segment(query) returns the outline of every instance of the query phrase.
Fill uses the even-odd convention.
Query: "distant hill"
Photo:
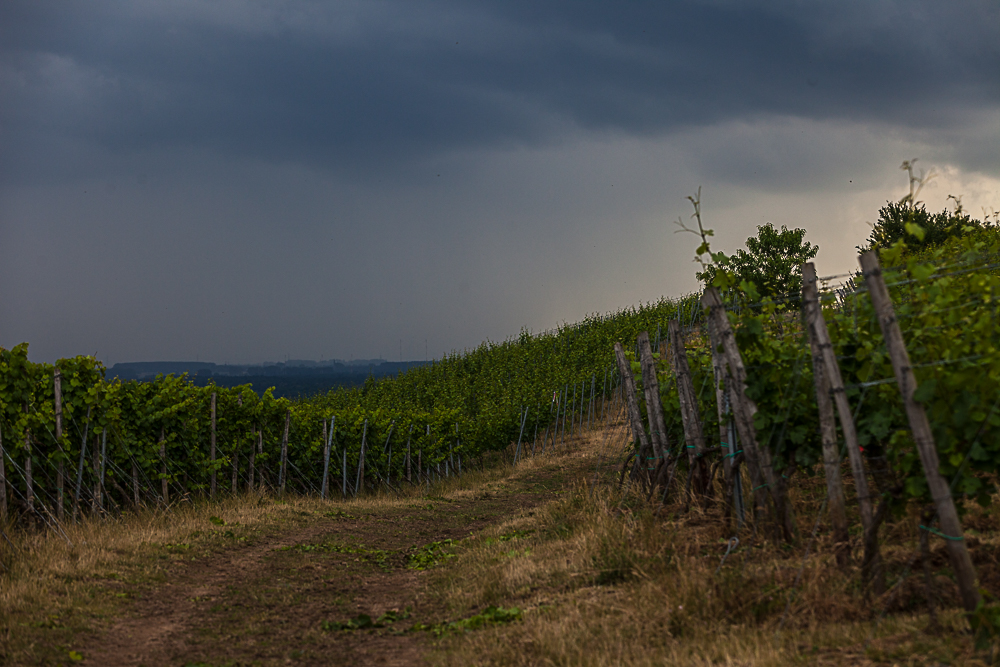
[[[395,375],[410,368],[421,366],[431,362],[419,361],[390,362],[382,359],[348,361],[338,360],[325,361],[293,360],[286,362],[243,365],[174,361],[117,363],[108,370],[107,377],[125,380],[149,381],[160,375],[188,373],[191,380],[198,386],[205,386],[211,382],[224,387],[251,384],[256,392],[261,393],[273,385],[275,396],[296,397],[323,393],[338,387],[362,385],[369,376],[377,378]]]

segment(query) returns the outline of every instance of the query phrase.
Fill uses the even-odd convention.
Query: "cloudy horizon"
[[[907,191],[901,161],[914,158],[938,175],[921,194],[929,210],[942,210],[956,194],[974,218],[1000,208],[1000,8],[989,0],[951,2],[518,2],[387,1],[383,2],[97,0],[78,4],[13,0],[0,9],[0,347],[28,341],[34,361],[91,353],[105,362],[199,359],[221,363],[343,358],[423,359],[645,302],[695,291],[694,239],[673,224],[692,212],[686,197],[701,188],[706,226],[716,229],[715,247],[733,252],[764,222],[806,228],[821,275],[849,272],[880,206]]]

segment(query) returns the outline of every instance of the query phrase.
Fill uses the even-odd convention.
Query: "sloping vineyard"
[[[885,568],[881,556],[886,524],[917,515],[923,551],[913,557],[929,558],[928,540],[943,540],[962,602],[976,627],[997,627],[996,608],[987,606],[966,547],[961,518],[967,500],[990,505],[1000,470],[1000,328],[996,327],[1000,278],[1000,234],[992,228],[970,233],[924,252],[907,254],[901,245],[860,256],[861,270],[835,286],[817,277],[810,263],[802,268],[802,293],[726,307],[713,287],[703,294],[701,316],[688,324],[670,322],[669,334],[654,354],[647,334],[638,336],[638,353],[618,347],[618,366],[633,376],[624,385],[634,443],[621,454],[629,478],[659,503],[697,504],[723,512],[732,535],[812,546],[822,522],[833,534],[833,549],[841,566],[850,564],[852,548],[860,550],[862,590],[890,596],[909,571]],[[827,494],[818,516],[794,516],[795,481],[802,475],[825,475]],[[851,476],[851,503],[846,502],[843,474]]]
[[[301,400],[280,399],[255,387],[197,387],[185,377],[165,376],[150,382],[106,380],[104,367],[92,357],[63,358],[54,364],[30,363],[26,343],[0,353],[0,513],[17,521],[59,526],[59,521],[82,512],[115,513],[139,504],[168,504],[179,499],[249,489],[339,496],[392,488],[406,480],[414,484],[438,475],[450,475],[517,440],[553,440],[556,424],[573,429],[574,418],[592,420],[602,398],[613,392],[612,343],[679,317],[689,321],[699,314],[696,295],[677,301],[664,301],[597,317],[554,331],[481,346],[390,378]]]

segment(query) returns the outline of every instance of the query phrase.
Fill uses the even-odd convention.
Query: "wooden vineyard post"
[[[284,494],[287,478],[287,455],[291,414],[290,409],[287,409],[282,441],[281,447],[279,473],[279,494]]]
[[[552,427],[553,421],[553,407],[556,405],[555,392],[553,392],[549,404],[548,417],[543,434],[541,446],[541,453],[544,454],[546,450],[546,446],[548,439],[549,433]],[[554,430],[553,432],[553,441],[554,439]]]
[[[329,434],[326,433],[326,424],[324,421],[324,431],[325,441],[323,475],[321,489],[321,498],[326,500],[328,496],[329,476],[329,471],[330,457],[335,424],[335,415],[331,417],[329,428]]]
[[[55,433],[57,452],[56,495],[56,514],[59,521],[63,521],[64,513],[64,463],[62,455],[62,437],[63,433],[62,412],[61,372],[57,367],[54,371],[54,399],[55,421]]]
[[[604,419],[604,404],[608,399],[608,369],[604,368],[604,381],[601,385],[601,406],[600,419],[603,423]],[[594,412],[597,413],[597,408],[594,408]]]
[[[238,477],[239,463],[238,459],[239,453],[239,438],[237,437],[235,441],[231,465],[231,489],[234,496],[238,491]]]
[[[833,532],[835,557],[841,567],[847,566],[850,556],[850,550],[844,492],[841,478],[834,409],[830,391],[830,384],[823,360],[822,352],[815,332],[817,318],[822,317],[816,282],[816,272],[813,263],[806,263],[802,267],[803,312],[811,349],[816,397],[818,409],[822,450],[830,516]]]
[[[566,402],[564,408],[564,417],[563,421],[564,425],[564,436],[566,431],[566,423],[569,419],[569,437],[571,438],[573,434],[573,427],[575,420],[575,412],[576,406],[575,399],[576,387],[574,381],[574,388],[573,399],[571,402],[568,386],[565,393],[566,395]]]
[[[568,417],[567,413],[571,407],[569,401],[568,383],[564,387],[564,393],[562,429],[560,444],[561,445],[565,444],[566,430],[566,424]]]
[[[211,413],[210,442],[210,463],[211,467],[210,484],[210,496],[215,497],[217,489],[217,473],[215,465],[216,458],[217,436],[217,396],[216,392],[212,392],[210,401]]]
[[[562,435],[563,439],[559,442],[564,445],[566,434],[566,425],[568,420],[575,409],[575,405],[571,404],[570,400],[569,385],[567,384],[564,389],[563,420],[563,430]],[[570,428],[570,438],[572,435],[572,428]]]
[[[92,458],[93,484],[91,496],[91,514],[97,513],[101,493],[99,471],[101,463],[100,456],[100,438],[95,435],[91,457]]]
[[[523,411],[522,416],[520,427],[519,436],[515,450],[513,461],[513,465],[517,464],[520,452],[524,428],[528,412],[527,408]]]
[[[710,491],[708,483],[709,471],[704,458],[705,446],[704,435],[697,404],[697,399],[680,325],[677,320],[671,320],[668,324],[668,340],[671,350],[671,361],[677,383],[686,448],[689,464],[693,472],[694,487],[697,493],[706,494]]]
[[[138,468],[133,457],[132,464],[132,476],[133,498],[134,506],[138,508],[140,500]]]
[[[98,492],[98,504],[99,508],[103,513],[104,507],[105,485],[105,474],[107,462],[107,426],[102,429],[101,444],[101,456],[99,469]]]
[[[161,494],[164,505],[169,505],[167,471],[166,452],[165,429],[162,425],[159,443],[159,453],[161,461]]]
[[[364,421],[363,429],[363,433],[360,450],[359,457],[355,490],[355,496],[357,496],[360,492],[364,483],[364,468],[366,449],[367,417]]]
[[[108,428],[106,425],[101,431],[101,464],[98,468],[97,487],[97,507],[102,513],[104,510],[104,496],[107,495],[104,486],[105,477],[104,472],[108,466]]]
[[[386,440],[386,442],[383,448],[383,452],[385,452],[387,447],[388,449],[386,476],[385,480],[387,487],[391,489],[392,456],[392,450],[391,437],[394,427],[395,420],[393,420],[390,425],[389,431]]]
[[[235,496],[238,492],[238,480],[239,462],[240,438],[237,434],[234,444],[233,449],[231,477],[231,493]],[[243,397],[241,393],[237,399],[237,407],[242,407],[243,403]],[[251,458],[253,450],[253,443],[251,440]]]
[[[24,442],[25,452],[25,462],[24,466],[26,482],[26,503],[29,513],[34,512],[33,472],[32,469],[32,442],[30,430],[26,430]],[[27,404],[24,411],[27,412]]]
[[[594,428],[594,390],[597,384],[597,373],[593,373],[590,377],[590,399],[587,403],[587,428],[591,429]]]
[[[634,439],[639,445],[635,454],[636,458],[630,477],[634,479],[639,475],[639,471],[645,469],[645,457],[649,456],[651,445],[644,429],[636,395],[636,388],[630,364],[624,353],[624,349],[620,342],[616,342],[614,346],[615,354],[621,376],[622,392],[626,403]]]
[[[581,382],[579,390],[579,402],[577,403],[575,396],[574,399],[574,420],[576,424],[576,431],[578,435],[582,431],[584,408],[585,382]],[[575,411],[575,406],[578,404],[580,411],[579,416]]]
[[[891,360],[914,440],[917,447],[941,528],[946,536],[945,543],[966,611],[971,613],[976,609],[980,601],[976,572],[966,547],[962,528],[949,485],[939,472],[939,460],[930,424],[923,406],[914,399],[917,384],[905,344],[881,270],[876,252],[870,251],[861,255],[859,259]]]
[[[864,534],[865,550],[862,567],[862,575],[865,583],[872,582],[876,594],[882,594],[885,586],[878,543],[873,534],[877,529],[864,462],[859,446],[855,424],[840,370],[821,308],[817,308],[813,311],[814,317],[807,322],[811,337],[815,338],[817,348],[823,360],[824,378],[829,386],[829,393],[834,401],[850,464],[859,507],[859,512]]]
[[[79,506],[81,497],[83,473],[89,438],[89,431],[91,412],[91,408],[88,406],[87,418],[81,443],[81,448],[74,492],[73,517],[74,523],[79,515]]]
[[[257,452],[258,456],[263,456],[263,427],[259,427],[257,435]],[[260,478],[259,487],[262,492],[265,486],[264,473],[263,467],[259,474]]]
[[[248,491],[253,492],[255,487],[255,472],[257,436],[256,429],[251,429],[251,440],[250,453],[248,461]]]
[[[324,417],[322,420],[322,433],[321,442],[323,443],[324,453],[324,468],[327,468],[326,444],[328,436],[328,428],[327,421]],[[324,488],[324,484],[321,480],[321,486],[320,491],[321,499],[325,497]],[[327,477],[325,471],[323,477]]]
[[[560,444],[561,445],[565,443],[565,431],[566,413],[568,406],[568,384],[564,385],[564,389],[561,404],[560,404],[562,415],[562,426]],[[558,428],[558,411],[557,413],[557,430]],[[553,439],[553,445],[556,443]]]
[[[342,498],[347,499],[347,445],[345,444],[343,452],[342,467]]]
[[[571,422],[571,427],[576,423],[575,433],[579,436],[582,431],[583,425],[583,417],[585,410],[584,400],[585,388],[585,381],[582,381],[579,390],[579,398],[578,402],[575,395],[574,398],[574,410],[573,419]],[[579,405],[579,415],[575,411],[576,405]],[[571,434],[573,432],[571,428]]]
[[[405,469],[406,481],[412,485],[412,471],[411,448],[412,434],[414,427],[413,423],[410,425],[407,442],[406,458]]]
[[[571,438],[578,430],[577,423],[577,411],[576,413],[578,402],[577,397],[578,389],[574,381],[574,386],[573,399],[570,405],[569,420],[569,428],[570,426],[569,434]]]
[[[652,353],[648,332],[644,331],[638,335],[637,340],[642,376],[644,395],[646,402],[651,444],[657,467],[665,462],[669,454],[669,443],[667,437],[665,420],[659,394],[659,388],[655,363]]]
[[[3,445],[2,432],[2,428],[0,428],[0,520],[6,520],[8,512],[7,501],[7,485],[5,469],[5,453]]]
[[[739,486],[739,471],[737,463],[737,451],[734,440],[731,436],[732,424],[726,390],[724,367],[719,351],[714,344],[710,344],[714,378],[716,385],[715,391],[720,444],[724,451],[722,467],[726,486],[724,512],[728,526],[730,508],[736,514],[738,530],[743,527],[744,512],[742,506],[742,490]],[[709,335],[712,342],[718,338],[714,333]],[[708,324],[710,330],[713,326],[710,319]]]
[[[758,525],[765,519],[767,494],[762,489],[768,489],[776,510],[779,525],[785,540],[789,542],[796,540],[796,529],[790,505],[784,502],[783,486],[779,485],[773,469],[769,450],[758,447],[753,417],[758,407],[746,394],[746,371],[718,290],[714,287],[708,287],[702,297],[702,305],[709,310],[709,317],[712,323],[708,331],[716,338],[712,342],[713,347],[721,349],[727,371],[726,381],[736,428],[754,487],[753,491]]]

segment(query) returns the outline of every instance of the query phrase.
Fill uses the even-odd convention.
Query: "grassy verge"
[[[583,483],[530,516],[518,517],[489,529],[469,542],[446,571],[438,571],[432,587],[455,616],[489,606],[523,609],[523,621],[443,638],[431,659],[438,665],[776,665],[801,664],[956,665],[993,664],[998,646],[975,651],[941,544],[935,546],[933,558],[940,629],[930,631],[920,561],[914,559],[917,537],[907,516],[888,526],[883,550],[889,584],[899,584],[882,597],[866,597],[859,588],[859,550],[850,569],[839,569],[822,538],[806,556],[804,545],[793,549],[742,535],[743,542],[721,562],[729,545],[721,516],[701,510],[661,509],[615,486]],[[970,540],[984,585],[997,578],[1000,535],[995,514],[969,509]],[[805,479],[795,499],[811,526],[820,493]]]
[[[143,509],[114,518],[98,519],[86,517],[79,524],[68,523],[59,530],[3,530],[9,538],[0,548],[0,664],[68,664],[78,660],[80,639],[107,629],[117,618],[129,613],[132,601],[153,596],[183,569],[228,551],[238,554],[261,545],[270,553],[280,535],[325,522],[378,520],[418,509],[429,514],[451,497],[461,497],[506,478],[510,468],[500,465],[481,471],[468,471],[460,478],[449,478],[430,486],[404,487],[400,494],[382,494],[355,499],[326,501],[292,495],[283,500],[269,495],[249,494],[175,505],[169,509]],[[413,554],[413,568],[430,567],[448,558],[436,544]],[[377,550],[363,556],[378,560]],[[328,549],[362,549],[335,545]],[[420,544],[422,536],[414,534],[413,539]]]
[[[961,614],[941,543],[933,547],[933,563],[941,629],[930,634],[912,517],[901,517],[886,526],[883,552],[890,584],[900,583],[886,596],[868,598],[859,590],[858,551],[851,569],[837,568],[822,523],[817,544],[788,548],[740,534],[741,543],[722,559],[730,545],[723,520],[712,511],[658,506],[610,481],[607,434],[596,432],[570,442],[555,455],[526,459],[515,468],[501,465],[402,493],[344,501],[247,495],[65,526],[65,537],[51,531],[17,533],[5,548],[0,603],[0,664],[70,664],[79,654],[77,640],[127,614],[133,598],[156,595],[182,570],[226,552],[236,555],[266,550],[269,567],[202,608],[205,652],[229,645],[238,629],[256,639],[295,609],[309,631],[276,631],[266,639],[298,648],[281,654],[300,659],[367,638],[388,655],[400,649],[388,639],[402,636],[427,638],[430,663],[441,665],[779,665],[794,664],[961,665],[990,664],[996,651],[975,651]],[[965,524],[982,583],[993,592],[1000,578],[1000,523],[992,509],[970,508]],[[360,601],[354,581],[398,576],[410,571],[419,602],[411,615],[407,607],[386,601],[398,597],[389,583],[381,600]],[[800,518],[810,529],[822,499],[822,477],[799,479],[793,498]],[[310,617],[300,599],[327,606]],[[275,655],[261,650],[262,664],[277,664]]]

